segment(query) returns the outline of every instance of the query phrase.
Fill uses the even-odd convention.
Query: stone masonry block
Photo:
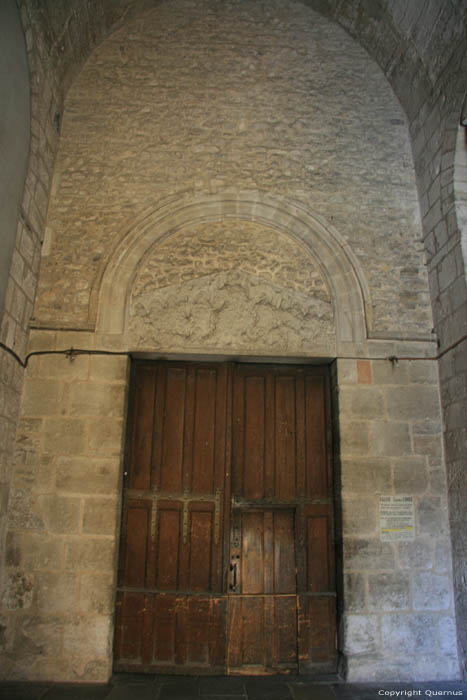
[[[78,416],[99,416],[110,417],[114,416],[119,417],[123,416],[125,388],[123,385],[117,385],[99,384],[95,382],[80,382],[73,384],[71,392],[71,415]]]
[[[355,421],[341,420],[339,426],[341,453],[344,457],[348,455],[359,454],[367,454],[368,450],[368,423],[364,421]]]
[[[344,625],[344,652],[348,654],[360,654],[364,653],[368,654],[377,652],[380,646],[380,621],[378,616],[360,615],[346,615]]]
[[[414,602],[414,608],[417,610],[445,610],[449,609],[451,602],[451,580],[447,575],[434,573],[427,571],[417,571],[414,577],[414,588],[413,592]]]
[[[72,348],[83,349],[93,349],[95,337],[93,333],[89,332],[58,332],[56,338],[56,350],[68,350]]]
[[[87,445],[87,434],[85,422],[81,420],[69,418],[49,418],[45,420],[44,433],[44,451],[48,453],[60,455],[61,454],[67,455],[83,453],[86,449]]]
[[[78,590],[78,579],[73,573],[62,572],[42,572],[36,575],[36,599],[38,611],[42,613],[59,614],[68,613],[74,609],[77,602]]]
[[[369,594],[369,609],[376,612],[408,609],[410,606],[410,576],[400,571],[393,573],[384,573],[372,574],[368,576]]]
[[[92,450],[101,451],[115,451],[120,453],[122,445],[124,428],[123,421],[116,418],[101,418],[97,421],[93,421],[89,427],[89,445]]]
[[[23,610],[30,609],[32,605],[35,585],[35,581],[34,576],[19,569],[14,569],[8,571],[4,577],[3,584],[3,588],[1,594],[1,603],[8,610]]]
[[[87,498],[84,503],[83,526],[83,532],[87,534],[99,534],[110,535],[115,533],[120,512],[119,503],[116,498],[107,499],[97,498]]]
[[[371,362],[367,360],[357,360],[356,363],[357,374],[357,378],[358,384],[372,384],[372,371]]]
[[[64,551],[64,546],[62,538],[41,533],[23,532],[25,533],[9,532],[7,538],[7,545],[6,560],[8,565],[13,566],[23,566],[28,570],[35,570],[60,569],[63,563]]]
[[[12,530],[19,530],[42,531],[45,527],[41,516],[37,498],[33,493],[32,495],[30,488],[18,488],[10,489],[8,509],[9,509],[9,525]]]
[[[406,655],[434,654],[436,650],[436,625],[435,616],[427,614],[401,614],[384,615],[382,619],[382,644],[385,652],[388,656],[399,657]]]
[[[45,527],[49,532],[57,534],[75,534],[79,532],[80,520],[80,508],[81,504],[80,499],[77,498],[53,494],[41,496],[39,500],[41,512]]]
[[[420,534],[424,535],[439,536],[445,533],[445,519],[447,515],[444,511],[440,497],[427,497],[419,499],[416,510],[416,518],[418,521],[418,527]]]
[[[457,648],[456,629],[455,620],[449,616],[438,618],[438,646],[441,653],[450,655],[454,657],[457,655]]]
[[[27,664],[30,659],[37,655],[42,656],[52,656],[59,657],[61,653],[62,629],[62,620],[49,614],[42,615],[31,615],[23,616],[18,622],[14,643],[14,648],[21,657],[21,661],[22,665]]]
[[[412,361],[408,363],[409,377],[410,382],[414,383],[429,384],[438,384],[438,370],[437,363],[429,360],[425,361],[419,361]]]
[[[379,419],[384,418],[385,413],[385,409],[382,389],[364,385],[356,387],[346,386],[340,387],[339,396],[339,408],[341,415],[355,420],[368,419]]]
[[[115,552],[115,544],[113,539],[101,539],[81,538],[67,542],[65,549],[65,565],[66,569],[71,569],[75,571],[108,571],[112,571]]]
[[[426,459],[422,457],[405,457],[395,460],[394,467],[394,486],[396,494],[404,493],[409,494],[422,493],[426,491],[428,486],[428,474],[427,470]]]
[[[37,478],[37,485],[36,487],[38,492],[49,493],[55,490],[56,480],[56,459],[53,455],[43,454],[39,456],[36,474]]]
[[[440,436],[442,431],[442,426],[440,420],[431,420],[427,419],[425,420],[416,422],[412,424],[412,432],[414,436],[422,435],[435,436]]]
[[[433,561],[433,543],[431,539],[427,538],[417,538],[411,541],[403,542],[398,542],[398,554],[400,566],[404,569],[423,568],[427,569],[432,567]]]
[[[128,361],[126,357],[98,356],[92,356],[90,359],[90,379],[102,382],[108,381],[111,382],[126,382]]]
[[[28,418],[20,418],[18,422],[18,433],[40,433],[42,429],[43,422],[41,418]]]
[[[347,535],[370,536],[376,534],[378,503],[374,497],[347,498],[342,500],[343,520],[343,530]]]
[[[389,419],[400,420],[439,420],[440,412],[439,394],[437,387],[416,385],[411,384],[403,388],[388,388],[386,394]]]
[[[28,347],[29,352],[46,351],[55,349],[56,333],[55,331],[32,329],[30,333]],[[39,362],[39,357],[31,358],[30,362]]]
[[[105,657],[109,655],[110,639],[110,620],[108,616],[76,616],[65,625],[63,636],[63,649],[65,654],[71,656],[78,656],[87,658],[91,660],[97,657]]]
[[[338,384],[341,386],[345,384],[357,384],[357,377],[356,360],[338,359],[337,362]]]
[[[80,581],[79,608],[81,612],[101,615],[113,613],[115,601],[114,588],[114,576],[112,572],[108,574],[81,574]]]
[[[413,440],[413,449],[415,454],[426,455],[430,458],[439,461],[442,455],[442,441],[441,436],[436,436],[414,433]]]
[[[442,539],[436,543],[435,548],[435,567],[434,567],[437,572],[447,572],[451,571],[452,565],[451,548],[451,544],[449,539]]]
[[[446,475],[444,467],[439,469],[433,469],[429,470],[429,489],[432,494],[446,493]]]
[[[89,357],[85,355],[78,356],[72,361],[66,355],[50,355],[41,358],[39,373],[39,377],[52,378],[59,378],[65,381],[80,380],[87,380],[89,371]]]
[[[343,459],[341,465],[341,474],[342,494],[347,495],[352,493],[367,494],[376,494],[385,492],[392,489],[392,467],[390,459],[378,458],[367,458],[363,457],[358,459]]]
[[[404,385],[408,383],[408,367],[406,362],[400,362],[394,365],[388,361],[378,361],[374,360],[372,364],[373,381],[374,385],[383,385],[387,384],[394,385]]]
[[[58,489],[71,493],[96,494],[112,495],[117,493],[119,481],[120,463],[120,457],[106,459],[100,458],[59,457],[57,461],[57,475],[56,484]]]
[[[408,424],[388,421],[371,421],[369,425],[369,448],[370,454],[378,456],[392,456],[397,457],[411,454],[412,448],[410,437],[409,428]]]
[[[348,613],[356,612],[364,612],[366,607],[366,589],[365,576],[358,573],[349,573],[344,575],[344,590],[345,608]]]
[[[392,545],[375,539],[350,539],[344,538],[344,571],[356,571],[385,569],[390,570],[394,569],[394,550]]]
[[[365,682],[371,681],[379,686],[383,683],[405,682],[412,683],[416,680],[423,680],[427,678],[437,681],[455,680],[459,678],[459,674],[457,658],[438,655],[427,654],[420,656],[406,655],[391,659],[385,656],[378,658],[371,656],[354,656],[348,659],[346,680],[350,683]]]
[[[60,381],[53,380],[30,379],[25,382],[22,400],[22,413],[26,416],[35,416],[60,415],[64,409],[62,398],[63,398],[63,385]]]

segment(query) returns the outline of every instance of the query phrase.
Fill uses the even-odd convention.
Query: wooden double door
[[[332,490],[330,460],[329,384],[327,368],[240,364],[134,363],[118,581],[115,644],[115,670],[191,674],[260,673],[308,673],[334,670],[336,660]]]

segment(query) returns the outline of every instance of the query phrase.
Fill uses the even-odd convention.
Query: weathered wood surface
[[[331,670],[335,663],[335,597],[328,377],[325,369],[246,365],[171,363],[137,363],[134,370],[120,559],[115,642],[115,669],[173,673],[239,673],[312,672],[315,668]]]

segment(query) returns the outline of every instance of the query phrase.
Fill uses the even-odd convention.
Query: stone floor
[[[0,683],[0,700],[7,700],[370,700],[410,698],[467,697],[467,683],[453,682],[411,683],[349,684],[330,679],[318,682],[301,677],[205,677],[189,678],[183,677],[122,674],[114,676],[107,685],[95,685],[8,683]]]

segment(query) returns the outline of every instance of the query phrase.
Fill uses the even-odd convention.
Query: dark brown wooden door
[[[335,669],[336,657],[335,630],[335,601],[329,399],[328,375],[325,368],[308,368],[238,365],[234,371],[233,392],[231,577],[229,598],[228,655],[229,670],[235,673],[295,671],[302,673]]]
[[[115,647],[115,669],[168,673],[258,673],[333,670],[335,662],[335,611],[330,454],[328,375],[326,369],[243,365],[161,363],[135,364],[118,584]]]
[[[122,538],[117,599],[115,650],[115,668],[122,671],[129,670],[175,673],[222,673],[225,669],[225,626],[226,604],[223,577],[226,477],[227,470],[229,410],[229,368],[225,365],[192,365],[184,363],[136,365],[134,373],[134,398],[124,499]]]

